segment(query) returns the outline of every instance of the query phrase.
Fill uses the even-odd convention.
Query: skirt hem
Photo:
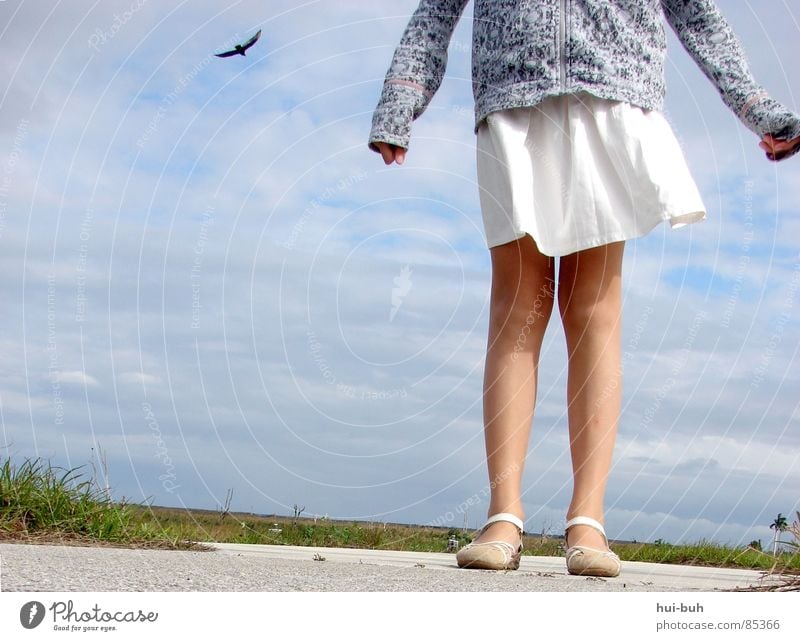
[[[656,220],[650,225],[631,233],[616,233],[601,237],[579,242],[576,247],[562,247],[558,248],[542,247],[532,231],[519,230],[513,238],[486,241],[489,249],[518,240],[528,235],[536,242],[539,252],[546,256],[557,257],[605,245],[610,243],[638,239],[648,234],[659,225],[663,223],[670,223],[671,229],[676,230],[707,219],[706,212],[701,210],[684,214],[665,217]]]

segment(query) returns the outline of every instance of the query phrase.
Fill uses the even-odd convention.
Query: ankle
[[[503,503],[499,502],[490,502],[487,514],[487,518],[500,513],[510,513],[524,521],[525,519],[525,512],[520,502],[505,502]]]
[[[568,521],[578,516],[587,517],[595,520],[604,525],[604,510],[602,506],[593,508],[586,506],[573,507],[571,504],[566,514],[566,520]]]

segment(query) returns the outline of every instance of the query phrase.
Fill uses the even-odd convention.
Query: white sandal
[[[573,546],[566,549],[566,561],[568,572],[572,574],[588,576],[609,577],[615,577],[619,575],[621,570],[621,561],[615,553],[609,550],[600,550],[583,546]],[[565,545],[567,545],[567,534],[569,529],[576,525],[585,525],[593,528],[601,533],[608,549],[608,541],[603,526],[597,521],[589,517],[577,516],[567,522],[565,528]]]
[[[522,539],[524,528],[524,523],[519,517],[510,513],[498,513],[488,518],[486,522],[473,538],[478,538],[483,531],[491,524],[497,521],[507,521],[513,523],[519,529],[520,541],[519,545],[516,549],[510,543],[503,541],[492,541],[477,543],[470,543],[456,553],[456,559],[459,567],[478,569],[507,570],[505,569],[515,570],[519,568],[521,553],[523,548]]]

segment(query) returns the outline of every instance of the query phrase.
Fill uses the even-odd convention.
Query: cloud
[[[52,378],[59,383],[70,385],[100,387],[100,383],[94,378],[81,371],[60,371],[55,373]]]

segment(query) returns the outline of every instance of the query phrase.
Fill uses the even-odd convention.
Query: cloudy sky
[[[407,163],[388,167],[366,146],[370,120],[389,60],[416,1],[175,2],[166,7],[146,0],[48,2],[10,0],[0,3],[0,63],[5,81],[0,98],[0,254],[3,312],[0,316],[0,447],[15,460],[37,456],[102,475],[101,452],[114,496],[161,505],[217,508],[232,488],[234,510],[290,515],[296,503],[310,516],[479,527],[487,515],[487,477],[481,419],[481,388],[490,276],[476,187],[470,63],[471,3],[453,36],[446,79],[426,113],[415,124]],[[707,207],[708,220],[676,231],[664,226],[627,245],[624,278],[624,394],[619,436],[607,499],[607,529],[613,538],[742,544],[770,540],[772,519],[800,508],[800,356],[800,158],[771,164],[670,31],[666,115],[676,131]],[[561,530],[571,488],[566,417],[566,351],[555,315],[543,349],[538,406],[523,480],[528,532]],[[788,107],[798,111],[800,10],[784,1],[718,0],[745,47],[756,79]],[[212,54],[262,28],[263,36],[246,58],[216,59]]]

